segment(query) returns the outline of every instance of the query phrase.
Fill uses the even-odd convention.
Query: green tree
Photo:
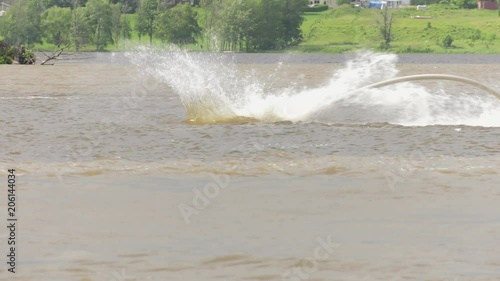
[[[302,39],[302,35],[301,26],[304,20],[303,15],[304,10],[308,3],[308,0],[285,0],[284,3],[283,18],[282,20],[284,28],[283,32],[283,38],[286,44],[286,45],[290,45],[299,43]]]
[[[219,17],[220,12],[223,7],[222,0],[201,0],[200,5],[204,10],[202,22],[203,22],[203,29],[205,44],[209,50],[212,50],[218,48],[217,43],[217,29],[216,24]]]
[[[19,0],[12,4],[6,15],[0,18],[0,30],[4,39],[8,44],[15,45],[19,45],[23,44],[31,46],[36,43],[41,43],[41,33],[40,29],[41,25],[41,20],[39,12],[41,8],[38,0]]]
[[[122,13],[128,14],[132,14],[136,12],[136,10],[139,5],[140,1],[138,0],[109,0],[110,4],[121,4],[122,9]]]
[[[124,9],[122,8],[122,4],[111,4],[112,16],[112,31],[113,41],[118,47],[120,39],[122,40],[125,47],[125,40],[131,38],[131,30],[130,21],[127,16],[128,15],[123,14]]]
[[[178,5],[158,15],[155,21],[155,30],[158,37],[163,41],[167,41],[174,44],[182,45],[196,42],[196,38],[200,33],[201,29],[198,24],[196,17],[197,17],[197,13],[193,10],[189,4],[181,4],[183,5]]]
[[[202,21],[204,23],[205,39],[206,44],[212,47],[216,45],[219,49],[226,50],[233,50],[246,48],[247,51],[254,49],[281,49],[287,46],[299,43],[302,38],[302,33],[300,28],[303,21],[303,13],[308,4],[308,0],[202,0],[200,3],[206,12]]]
[[[75,7],[72,12],[71,29],[71,39],[75,46],[76,51],[80,51],[81,47],[89,42],[90,42],[91,33],[90,28],[88,23],[87,12],[85,7]]]
[[[120,29],[120,34],[123,40],[125,46],[125,42],[126,40],[131,38],[131,28],[130,21],[127,16],[122,14],[122,17]]]
[[[442,41],[443,47],[447,48],[451,48],[454,40],[450,35],[447,35]]]
[[[110,6],[106,0],[88,0],[86,7],[86,12],[88,20],[89,27],[91,31],[92,37],[92,41],[95,45],[97,51],[102,51],[108,44],[113,42],[112,35],[112,12]]]
[[[254,29],[256,24],[255,19],[252,15],[252,8],[248,2],[244,0],[235,0],[226,5],[221,14],[218,21],[219,38],[221,39],[221,48],[224,50],[229,50],[234,51],[238,49],[242,50],[244,41],[249,42],[251,37],[250,34]]]
[[[117,44],[118,46],[119,40],[121,37],[122,14],[122,9],[121,4],[112,4],[110,5],[111,11],[111,29],[112,39],[116,46]]]
[[[42,22],[42,28],[44,36],[47,42],[54,44],[59,48],[63,44],[67,44],[70,39],[71,19],[72,17],[70,8],[61,8],[54,6],[45,11],[41,16]]]
[[[390,43],[392,42],[393,38],[392,28],[393,24],[394,12],[390,12],[386,4],[384,8],[381,12],[381,19],[379,22],[379,28],[380,34],[382,38],[381,46],[379,46],[383,49],[389,49],[390,47]]]
[[[260,49],[280,49],[284,47],[286,43],[283,37],[284,31],[284,24],[283,26],[284,19],[283,15],[284,7],[284,0],[269,0],[267,1],[261,1],[257,9],[257,21],[258,25],[254,34],[255,42],[255,48]]]
[[[136,29],[140,37],[147,34],[149,37],[150,46],[152,42],[155,24],[155,19],[158,13],[158,4],[157,0],[143,0],[137,12],[137,16]]]

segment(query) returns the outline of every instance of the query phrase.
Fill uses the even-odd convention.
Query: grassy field
[[[452,10],[435,5],[424,11],[418,11],[413,7],[394,10],[394,19],[393,28],[394,40],[391,44],[391,51],[399,53],[500,53],[500,18],[497,11],[485,10]],[[299,52],[337,53],[359,49],[377,49],[381,44],[380,34],[378,27],[381,11],[376,9],[361,9],[344,6],[337,9],[316,13],[306,13],[302,28],[304,35],[304,41],[292,49]],[[452,46],[448,48],[443,47],[443,40],[449,34],[454,40]],[[417,19],[416,16],[431,17],[428,19]]]

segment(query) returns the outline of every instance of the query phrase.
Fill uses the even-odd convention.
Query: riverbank
[[[379,9],[363,9],[346,6],[319,12],[306,12],[301,27],[304,37],[300,44],[283,50],[262,51],[268,53],[330,53],[334,54],[347,53],[352,53],[359,50],[375,50],[401,54],[422,53],[447,54],[500,54],[500,18],[497,11],[487,10],[468,10],[450,9],[450,6],[436,5],[430,5],[427,10],[418,10],[414,7],[394,9],[393,32],[394,37],[389,50],[379,49],[381,41],[378,26],[382,15]],[[107,46],[106,50],[112,52],[120,52],[133,50],[142,45],[148,45],[148,37],[139,37],[133,28],[130,40],[122,40],[112,45]],[[203,45],[203,39],[199,38],[197,44],[186,45],[185,48],[192,51],[208,51]],[[53,51],[57,49],[54,45],[46,43],[35,45],[35,50],[44,51]],[[166,45],[155,37],[152,44],[156,47],[162,47]],[[128,20],[133,27],[136,22],[136,15],[127,15]],[[83,47],[81,51],[93,51],[96,46],[89,45]],[[448,35],[453,40],[447,48],[444,41]],[[199,15],[203,13],[201,8],[198,8]],[[198,20],[202,26],[202,15]]]

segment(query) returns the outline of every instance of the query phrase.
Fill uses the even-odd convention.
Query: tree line
[[[238,0],[223,1],[213,0],[202,0],[201,5],[204,9],[206,13],[203,20],[204,30],[204,43],[211,48],[217,48],[223,50],[263,50],[282,49],[288,46],[296,44],[300,42],[302,38],[302,33],[300,27],[303,21],[303,12],[309,2],[306,0],[256,0],[252,1]]]
[[[96,51],[103,51],[110,44],[118,44],[131,38],[134,31],[140,39],[147,36],[151,45],[154,38],[163,42],[181,45],[188,44],[198,44],[202,49],[241,51],[281,49],[299,42],[302,38],[300,27],[303,21],[302,14],[309,0],[196,0],[194,4],[201,8],[193,8],[188,1],[176,0],[15,0],[5,15],[0,18],[0,36],[5,43],[15,46],[23,45],[30,47],[37,43],[47,42],[54,45],[58,48],[72,46],[77,52],[85,46],[93,45]],[[135,14],[135,25],[131,24],[131,14]]]

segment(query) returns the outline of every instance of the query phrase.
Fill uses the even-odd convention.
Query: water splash
[[[278,121],[307,122],[313,121],[331,123],[374,123],[384,122],[407,126],[444,125],[500,126],[500,101],[494,97],[481,92],[465,92],[460,85],[436,83],[431,89],[411,83],[403,83],[382,88],[359,91],[354,90],[373,83],[396,77],[398,73],[396,55],[388,54],[363,53],[347,63],[345,67],[333,74],[330,80],[322,86],[310,89],[291,83],[285,87],[274,87],[272,80],[264,81],[254,72],[244,72],[238,69],[236,63],[225,56],[214,53],[191,53],[173,48],[166,52],[159,52],[144,48],[129,55],[133,63],[139,65],[147,75],[155,76],[172,87],[178,94],[187,111],[188,121],[197,124],[247,121],[274,122]],[[280,63],[275,71],[280,71]]]

